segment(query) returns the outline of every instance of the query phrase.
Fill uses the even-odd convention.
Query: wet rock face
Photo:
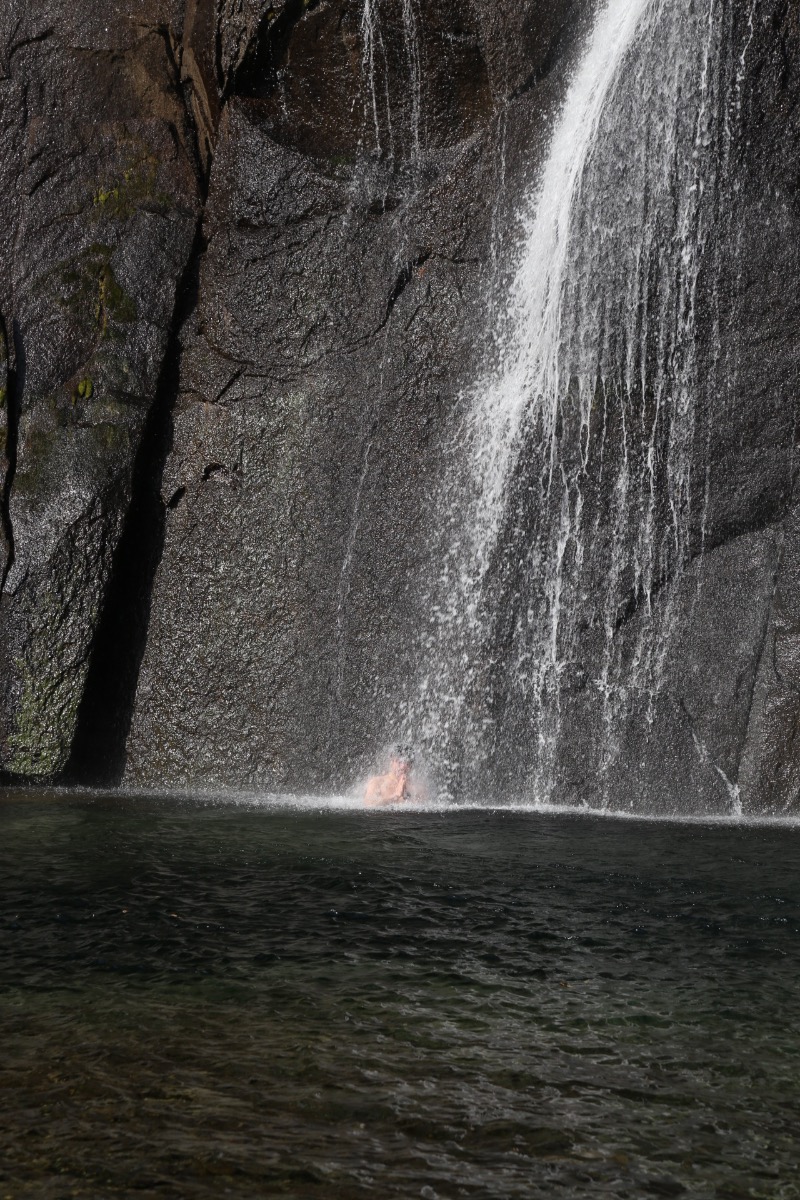
[[[2,497],[2,526],[0,526],[0,578],[4,578],[7,570],[10,552],[10,532],[7,514],[7,488],[9,484],[9,472],[11,460],[14,455],[14,446],[9,444],[9,360],[8,337],[4,322],[0,326],[0,497]]]
[[[593,531],[594,543],[585,541],[581,594],[563,598],[577,629],[577,653],[561,674],[551,800],[595,805],[602,790],[608,803],[645,811],[726,814],[743,811],[777,813],[797,807],[800,798],[796,759],[798,676],[797,613],[792,589],[797,576],[796,460],[800,330],[798,296],[784,287],[800,270],[797,179],[800,168],[800,87],[797,14],[789,5],[738,6],[726,14],[719,132],[718,178],[703,177],[720,194],[703,245],[696,304],[697,375],[693,392],[691,446],[687,440],[689,494],[685,559],[657,579],[649,597],[636,577],[641,563],[629,541],[612,586],[609,543],[626,538],[616,491],[624,436],[618,390],[607,391],[601,433],[613,456],[582,481],[583,528]],[[497,719],[496,752],[488,774],[503,775],[510,792],[525,790],[530,762],[524,752],[532,715],[513,683],[491,690],[486,715]],[[512,567],[500,599],[496,659],[513,658],[514,620],[532,601]],[[519,499],[505,560],[524,555],[542,521]],[[667,456],[662,444],[652,459],[656,528],[669,491],[662,474]],[[641,474],[641,441],[635,431],[625,469],[631,491]],[[657,684],[640,664],[652,645],[660,651]],[[603,694],[608,672],[621,665],[610,700]],[[524,459],[516,487],[525,494],[531,471]],[[615,588],[611,639],[607,637],[609,587]],[[648,406],[637,397],[629,412],[646,419]],[[647,494],[632,527],[640,530],[647,506]],[[552,511],[544,526],[559,529],[559,512]]]
[[[465,318],[489,258],[489,220],[497,201],[497,114],[516,87],[530,94],[515,119],[535,130],[553,95],[530,82],[552,74],[576,4],[461,6],[439,0],[419,11],[404,2],[360,3],[142,2],[113,19],[92,5],[40,6],[34,15],[8,0],[0,33],[3,99],[0,156],[8,221],[0,232],[6,264],[0,310],[8,335],[1,466],[3,591],[0,606],[0,770],[11,776],[92,778],[118,775],[150,609],[150,585],[166,537],[131,743],[131,770],[150,779],[211,777],[233,782],[286,776],[300,761],[316,779],[346,740],[359,748],[376,723],[362,715],[376,676],[410,653],[411,633],[376,653],[369,645],[387,604],[409,612],[401,580],[420,549],[415,531],[430,470],[421,449],[434,439],[475,341]],[[202,238],[192,251],[204,183],[214,164]],[[361,701],[344,722],[338,717],[353,676]],[[171,725],[184,719],[198,732],[194,745]],[[244,615],[231,624],[231,603]]]
[[[337,166],[352,165],[361,154],[370,151],[405,157],[456,143],[485,126],[491,107],[488,67],[479,14],[467,5],[454,6],[450,0],[431,0],[422,11],[407,2],[354,4],[346,0],[310,6],[297,0],[279,11],[269,8],[233,82],[234,94],[259,101],[259,119],[274,141]]]
[[[5,332],[2,417],[3,587],[0,603],[0,769],[19,776],[50,776],[63,769],[70,752],[94,634],[130,492],[131,467],[147,412],[154,401],[179,281],[193,240],[197,201],[195,156],[178,85],[172,40],[180,29],[181,12],[139,4],[127,20],[108,23],[95,5],[7,6],[0,45],[0,166],[6,218],[0,235],[4,265],[0,301]]]
[[[706,387],[694,470],[698,515],[704,511],[701,492],[707,491],[704,528],[696,529],[695,558],[681,601],[681,631],[662,704],[670,707],[666,749],[657,737],[642,738],[625,753],[617,786],[621,795],[650,797],[663,810],[781,814],[800,805],[796,744],[800,706],[800,627],[795,585],[800,567],[796,484],[797,422],[800,400],[800,297],[785,284],[800,274],[800,195],[800,24],[796,7],[778,0],[759,7],[752,25],[749,5],[737,11],[748,60],[736,109],[729,114],[734,128],[724,205],[715,231],[719,249],[710,255],[704,293]]]
[[[35,19],[7,0],[0,33],[0,171],[6,204],[0,308],[8,349],[0,358],[0,569],[0,770],[13,775],[166,786],[312,787],[351,783],[402,723],[439,563],[432,549],[439,481],[449,471],[448,438],[491,345],[493,299],[512,256],[518,210],[546,150],[551,120],[593,14],[592,0],[172,0],[142,0],[111,20],[98,5],[42,6]],[[795,804],[800,783],[794,763],[800,681],[793,488],[799,327],[789,281],[798,278],[798,26],[794,5],[768,0],[753,34],[739,162],[740,270],[723,279],[721,319],[737,378],[704,414],[712,486],[702,564],[686,573],[682,630],[655,740],[647,723],[632,723],[614,787],[621,800],[728,812],[735,789],[761,809]],[[589,634],[568,720],[560,799],[589,796],[588,744],[602,735],[582,702],[581,681],[597,673]],[[641,615],[632,603],[619,635],[632,638]],[[525,727],[509,713],[509,744],[524,745]],[[497,778],[513,782],[514,763],[496,762]]]
[[[127,780],[254,786],[311,786],[351,780],[401,716],[416,655],[424,578],[437,567],[426,561],[426,531],[445,430],[462,386],[469,383],[487,332],[484,289],[492,269],[492,218],[502,202],[500,114],[526,152],[563,78],[526,93],[508,109],[509,97],[546,56],[561,27],[548,6],[552,28],[514,75],[495,68],[517,28],[485,5],[430,4],[420,13],[400,1],[372,6],[374,23],[367,28],[363,3],[291,4],[268,11],[230,86],[211,177],[196,309],[183,329],[180,386],[161,494],[167,512],[164,551],[155,580],[152,614],[127,751]]]
[[[548,797],[564,804],[609,804],[637,810],[688,814],[786,811],[800,801],[795,764],[798,711],[797,613],[791,590],[797,573],[796,464],[800,307],[784,283],[800,272],[797,178],[800,167],[798,24],[793,6],[777,3],[726,9],[718,74],[721,81],[716,174],[704,172],[704,187],[719,194],[701,244],[694,333],[697,369],[692,394],[692,429],[685,442],[687,514],[666,512],[669,446],[654,440],[650,464],[642,454],[656,425],[646,396],[634,395],[627,412],[637,424],[626,444],[619,385],[611,384],[595,396],[586,453],[590,468],[580,482],[584,539],[578,568],[574,542],[565,543],[565,586],[561,627],[577,631],[559,644],[563,669],[541,707],[557,715],[544,727],[543,742],[557,747],[543,769]],[[527,612],[548,612],[540,565],[542,530],[560,530],[562,490],[553,487],[545,520],[540,492],[529,488],[539,446],[534,429],[515,483],[519,499],[510,509],[493,647],[486,660],[505,663],[526,651]],[[481,700],[494,733],[493,757],[481,783],[500,778],[511,794],[525,793],[538,764],[530,751],[532,720],[528,677],[521,682],[499,668]],[[627,534],[646,528],[651,480],[655,480],[652,529],[673,527],[686,541],[665,569],[642,586],[648,565]],[[559,440],[577,455],[581,433],[574,429]],[[521,587],[519,564],[528,553],[533,564]],[[581,468],[563,453],[567,471]],[[603,225],[602,203],[592,216]],[[605,470],[597,468],[605,444]]]
[[[800,297],[796,289],[785,285],[800,273],[800,196],[797,185],[800,174],[800,14],[795,6],[774,0],[754,27],[753,68],[746,82],[743,100],[750,135],[742,154],[741,169],[748,182],[741,200],[744,212],[740,272],[731,291],[734,297],[732,324],[738,329],[736,386],[725,410],[722,433],[712,456],[714,477],[721,481],[717,529],[735,537],[747,519],[747,504],[763,544],[774,538],[778,549],[774,570],[765,575],[762,587],[768,603],[761,641],[754,644],[751,702],[741,736],[737,780],[746,809],[773,815],[800,808],[798,733],[800,729],[800,612],[797,587],[800,564],[797,483],[798,414],[800,402]]]

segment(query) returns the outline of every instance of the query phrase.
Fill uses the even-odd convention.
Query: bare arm
[[[407,798],[407,791],[404,779],[395,779],[390,775],[374,776],[370,779],[365,790],[364,799],[365,805],[371,807],[385,806],[399,802]]]
[[[384,786],[385,778],[382,776],[374,776],[369,781],[366,787],[364,795],[364,802],[366,806],[373,807],[384,806],[392,801],[384,795]]]

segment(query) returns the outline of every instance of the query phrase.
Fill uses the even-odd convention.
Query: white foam
[[[563,817],[578,820],[622,821],[629,823],[660,823],[698,826],[800,829],[800,815],[708,814],[654,813],[608,808],[593,808],[587,804],[554,804],[544,801],[487,800],[483,802],[456,802],[444,799],[420,803],[412,802],[375,808],[364,806],[360,791],[347,793],[287,793],[252,790],[185,788],[163,789],[118,789],[50,787],[10,788],[0,789],[0,800],[17,800],[23,797],[31,801],[54,799],[67,801],[73,799],[148,801],[239,808],[270,812],[362,814],[366,820],[382,815],[437,815],[455,819],[464,814],[483,814],[487,817],[507,815]]]

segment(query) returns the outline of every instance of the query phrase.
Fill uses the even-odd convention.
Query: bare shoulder
[[[383,801],[383,795],[385,776],[377,775],[370,778],[366,786],[364,794],[364,800],[365,804],[373,806],[380,805]]]

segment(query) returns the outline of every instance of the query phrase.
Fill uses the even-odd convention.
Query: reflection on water
[[[3,1039],[0,1073],[4,1129],[0,1197],[378,1197],[644,1197],[796,1198],[800,1048],[796,1015],[800,913],[800,830],[644,823],[514,812],[370,812],[8,792],[0,802],[0,998]]]

